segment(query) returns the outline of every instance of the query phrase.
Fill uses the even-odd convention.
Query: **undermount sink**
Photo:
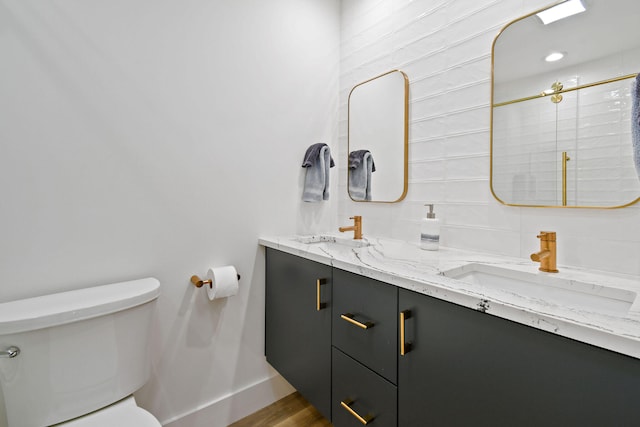
[[[357,240],[352,238],[339,236],[318,234],[319,235],[296,236],[294,239],[295,241],[306,244],[320,244],[322,243],[335,244],[353,248],[366,247],[372,245],[365,239],[361,239]]]
[[[488,296],[504,297],[505,293],[520,295],[527,298],[542,300],[548,303],[562,307],[617,316],[626,315],[636,299],[636,293],[632,291],[567,279],[553,276],[547,273],[535,273],[519,271],[486,264],[473,263],[444,272],[443,275],[475,286]]]

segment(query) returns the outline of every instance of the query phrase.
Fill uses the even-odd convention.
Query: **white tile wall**
[[[629,117],[631,80],[628,79],[564,94],[562,102],[554,105],[548,97],[496,108],[494,112],[495,133],[493,141],[497,160],[494,170],[494,188],[498,196],[513,203],[544,205],[561,203],[562,192],[561,163],[561,151],[567,151],[571,160],[568,164],[568,205],[619,206],[634,200],[640,192],[640,184],[632,161],[631,128]],[[637,50],[619,54],[578,67],[574,66],[536,77],[501,83],[498,99],[505,101],[538,93],[557,79],[567,88],[628,74],[640,69],[640,63],[627,60],[625,66],[620,65],[620,56],[632,58]],[[528,194],[524,200],[512,194],[514,186],[518,194]],[[543,156],[537,155],[532,169],[533,153],[541,153],[544,149]]]
[[[442,243],[447,246],[498,253],[525,258],[538,247],[537,232],[544,229],[558,231],[559,264],[640,275],[640,205],[614,210],[590,209],[547,209],[504,206],[494,199],[489,188],[491,59],[491,44],[498,31],[511,20],[550,4],[548,0],[524,1],[498,0],[365,0],[356,2],[342,1],[339,156],[347,158],[347,94],[355,84],[394,68],[404,70],[410,79],[409,190],[406,200],[394,205],[354,203],[347,196],[345,162],[339,162],[338,223],[348,222],[348,216],[363,214],[365,234],[417,241],[424,203],[435,203],[437,212],[443,222]],[[584,111],[594,125],[603,126],[597,133],[601,137],[606,131],[606,117],[598,113],[611,105],[607,100],[595,99],[586,103]],[[599,149],[602,139],[589,141],[589,127],[585,126],[577,130],[593,148],[581,161],[603,162],[607,157],[624,155]],[[622,188],[633,187],[638,178],[622,171],[618,185]],[[525,132],[548,138],[538,125],[526,128]],[[539,191],[544,191],[546,177],[539,177],[536,182]],[[572,140],[571,129],[561,134],[566,141]],[[556,188],[548,188],[549,197],[556,198]],[[549,183],[557,172],[550,166]],[[609,171],[617,180],[619,171]],[[607,187],[596,191],[605,195]]]

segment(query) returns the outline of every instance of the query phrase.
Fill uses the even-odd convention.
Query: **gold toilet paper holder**
[[[193,285],[198,288],[202,287],[203,285],[208,284],[211,289],[212,287],[212,280],[210,279],[202,280],[199,276],[195,275],[193,275],[190,280]],[[240,274],[237,274],[237,278],[239,281],[241,277]]]
[[[211,279],[205,280],[200,279],[200,277],[196,275],[193,275],[190,280],[192,284],[198,288],[202,287],[203,285],[208,284],[210,288],[211,286],[212,288],[212,281]]]

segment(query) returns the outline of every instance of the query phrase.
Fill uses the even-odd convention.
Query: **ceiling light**
[[[564,53],[558,52],[553,52],[545,57],[545,61],[549,62],[553,62],[557,61],[561,59],[565,56]]]
[[[542,21],[544,25],[551,23],[556,21],[585,11],[586,9],[580,0],[568,0],[538,13],[537,15]]]

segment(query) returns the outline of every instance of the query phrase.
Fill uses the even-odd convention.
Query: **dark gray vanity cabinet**
[[[640,425],[640,360],[586,344],[501,318],[271,249],[266,249],[266,359],[336,427],[350,427],[364,424],[385,427],[633,427]]]
[[[317,409],[327,418],[331,420],[331,317],[332,267],[268,248],[266,253],[265,340],[265,353],[268,362]]]
[[[404,356],[398,356],[398,427],[501,427],[535,427],[640,426],[640,361],[632,358],[423,295],[399,289],[399,312],[405,312],[404,337],[410,347]]]

